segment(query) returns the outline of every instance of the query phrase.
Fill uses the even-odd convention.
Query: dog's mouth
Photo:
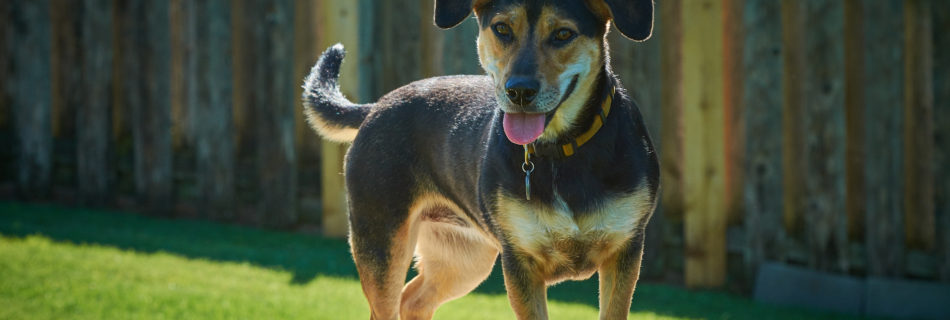
[[[506,136],[512,143],[520,145],[526,145],[532,143],[540,137],[550,119],[559,107],[575,89],[578,78],[575,74],[565,93],[555,107],[548,111],[544,112],[505,112],[503,120],[503,126]]]

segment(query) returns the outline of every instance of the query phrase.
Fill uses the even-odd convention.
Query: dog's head
[[[435,0],[435,24],[442,28],[450,28],[458,24],[474,11],[479,25],[478,50],[481,65],[493,80],[499,108],[505,112],[504,127],[510,141],[517,144],[529,144],[537,139],[552,140],[570,128],[587,100],[606,61],[606,47],[605,36],[610,20],[625,37],[639,41],[647,39],[652,32],[653,16],[653,0],[454,0]]]

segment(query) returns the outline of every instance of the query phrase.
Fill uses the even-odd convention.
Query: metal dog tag
[[[535,169],[534,165],[530,160],[530,153],[527,145],[524,145],[525,150],[524,157],[524,161],[522,165],[522,170],[525,174],[525,190],[526,200],[530,200],[531,189],[530,182],[530,175],[533,171]]]
[[[531,192],[530,177],[530,172],[526,172],[525,179],[525,190],[526,200],[531,200],[530,196]]]

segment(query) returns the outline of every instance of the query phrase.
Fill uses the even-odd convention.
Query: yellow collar
[[[610,111],[612,103],[612,99],[615,93],[615,87],[611,86],[609,93],[605,98],[601,106],[601,109],[598,117],[595,117],[591,127],[585,132],[576,138],[570,143],[560,145],[559,151],[563,157],[568,157],[574,154],[577,149],[589,141],[602,127],[605,123]],[[529,154],[536,154],[534,144],[528,144],[526,150],[526,160],[528,155]]]

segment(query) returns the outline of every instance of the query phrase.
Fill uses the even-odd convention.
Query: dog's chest
[[[555,195],[553,203],[539,204],[503,196],[499,197],[498,221],[509,242],[519,253],[531,257],[542,270],[537,271],[556,277],[587,278],[602,261],[630,239],[641,219],[646,217],[653,204],[652,194],[645,188],[638,188],[634,192],[610,197],[604,200],[602,205],[585,212],[573,212],[559,195]]]

